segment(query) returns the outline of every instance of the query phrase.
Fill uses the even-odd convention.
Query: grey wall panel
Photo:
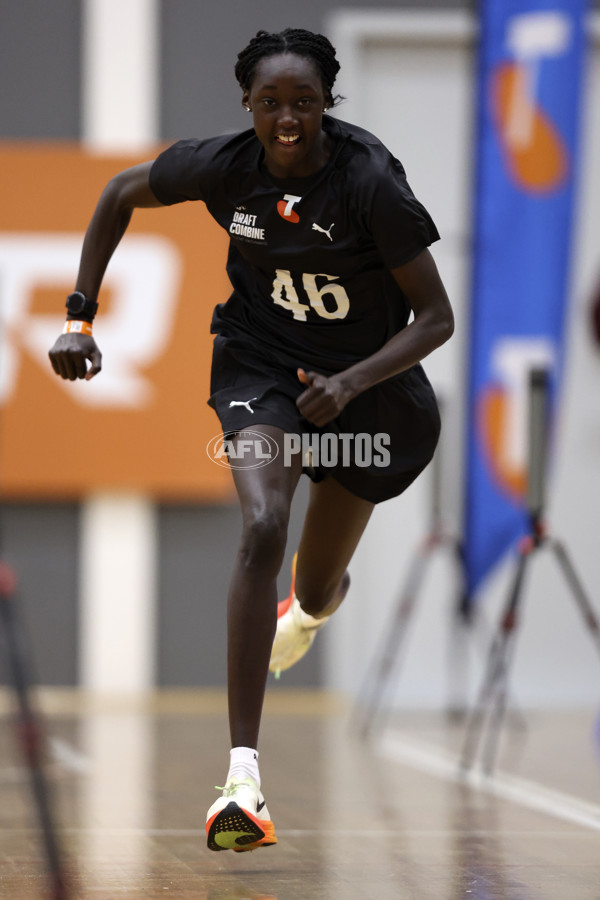
[[[22,614],[35,671],[35,677],[41,684],[71,686],[77,684],[77,639],[78,625],[77,590],[78,507],[74,504],[9,503],[0,506],[0,553],[3,559],[14,567],[19,581],[17,598]],[[7,675],[5,660],[1,659],[0,670],[1,683],[6,683]],[[0,645],[4,656],[4,636],[1,637]]]
[[[276,0],[260,0],[247,4],[231,0],[161,0],[161,24],[162,30],[161,135],[168,140],[189,136],[204,137],[251,127],[250,117],[241,110],[241,94],[233,73],[237,55],[259,29],[278,31],[286,27],[300,27],[322,32],[327,15],[336,8],[369,8],[367,0],[303,0],[302,4],[294,5]],[[463,0],[416,0],[412,3],[395,0],[378,0],[376,7],[380,9],[419,8],[463,8],[469,4]]]
[[[160,686],[199,685],[220,685],[225,683],[225,609],[227,580],[228,548],[235,546],[239,531],[236,510],[229,507],[176,506],[161,506],[159,513],[159,554],[160,558],[158,628],[158,682]]]
[[[51,138],[78,139],[80,132],[81,46],[81,0],[56,0],[46,3],[35,0],[0,0],[0,138]]]
[[[212,507],[165,505],[159,509],[159,535],[160,557],[158,630],[158,685],[163,686],[207,686],[224,685],[226,680],[226,599],[231,568],[240,536],[240,516],[237,506]],[[297,492],[290,524],[286,557],[279,579],[279,597],[286,597],[289,587],[291,558],[298,542],[308,495],[307,479],[303,478]],[[321,683],[321,644],[317,641],[307,657],[283,675],[279,683],[271,676],[270,687],[316,686]]]

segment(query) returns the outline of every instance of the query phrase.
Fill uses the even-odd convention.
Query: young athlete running
[[[332,91],[339,65],[326,37],[296,28],[274,34],[260,31],[240,54],[234,71],[242,90],[242,104],[253,116],[253,128],[238,134],[180,141],[152,161],[117,174],[104,189],[86,234],[75,292],[67,299],[68,323],[49,354],[56,373],[65,379],[92,378],[101,370],[100,354],[91,329],[103,273],[135,209],[201,200],[230,237],[227,271],[234,291],[214,312],[211,329],[215,333],[210,401],[235,448],[241,432],[261,432],[281,450],[271,464],[259,468],[248,442],[232,473],[243,514],[243,534],[233,568],[228,600],[228,700],[232,748],[228,776],[222,796],[209,808],[206,827],[210,849],[248,850],[277,842],[260,786],[257,745],[267,672],[292,666],[309,648],[317,631],[343,600],[349,584],[348,565],[375,504],[402,493],[430,461],[440,430],[434,393],[418,361],[451,337],[454,317],[428,246],[440,237],[429,215],[412,193],[401,165],[373,134],[323,114],[337,102]],[[303,469],[312,477],[310,501],[298,550],[290,598],[277,606],[276,580],[284,554],[291,500]],[[332,467],[320,466],[318,439],[339,440],[338,463]],[[317,437],[312,454],[290,453],[289,435]],[[370,459],[358,452],[358,435],[384,450]]]

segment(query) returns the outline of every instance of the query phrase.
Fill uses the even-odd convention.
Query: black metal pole
[[[29,699],[29,682],[24,644],[15,609],[16,579],[11,569],[5,564],[0,562],[0,618],[4,631],[10,672],[17,701],[18,711],[16,725],[19,744],[29,770],[32,790],[39,818],[42,839],[46,856],[50,886],[49,900],[69,900],[70,896],[63,870],[60,852],[51,810],[51,798],[43,767],[43,757],[44,735],[39,721],[31,706]]]

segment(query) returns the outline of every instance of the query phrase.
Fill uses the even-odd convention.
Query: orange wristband
[[[80,333],[92,336],[92,324],[86,321],[78,320],[66,320],[63,330],[63,333]]]

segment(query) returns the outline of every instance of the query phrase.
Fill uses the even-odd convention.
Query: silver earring
[[[244,107],[245,111],[250,112],[251,112],[251,108],[247,106]]]

